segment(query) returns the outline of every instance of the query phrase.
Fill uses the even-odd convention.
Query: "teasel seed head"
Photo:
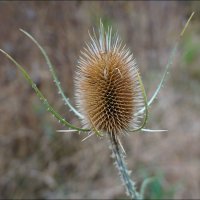
[[[86,43],[86,46],[82,52],[78,62],[78,67],[75,79],[76,99],[79,110],[84,117],[83,124],[85,128],[90,128],[99,132],[117,134],[128,132],[129,129],[137,128],[139,125],[141,117],[135,114],[144,106],[144,101],[138,77],[138,68],[132,54],[131,54],[129,49],[124,45],[116,33],[113,37],[111,27],[106,30],[101,22],[100,24],[98,39],[94,30],[93,31],[93,36],[90,35],[90,43]]]

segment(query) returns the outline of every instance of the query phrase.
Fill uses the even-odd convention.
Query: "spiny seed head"
[[[139,120],[136,114],[143,104],[142,94],[138,78],[138,69],[132,55],[125,45],[122,47],[122,43],[117,34],[112,37],[112,29],[110,28],[106,31],[105,31],[102,23],[100,22],[99,34],[98,39],[94,31],[92,37],[89,33],[91,41],[86,45],[78,62],[78,68],[75,81],[76,89],[76,98],[78,107],[80,111],[84,116],[83,123],[86,128],[96,129],[97,131],[117,134],[122,132],[126,132],[129,128],[137,128]]]

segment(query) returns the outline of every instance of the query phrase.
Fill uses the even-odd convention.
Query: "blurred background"
[[[6,51],[25,67],[33,79],[52,105],[73,124],[80,125],[79,121],[64,104],[58,94],[45,61],[38,49],[27,37],[20,32],[19,28],[26,30],[35,37],[46,50],[56,68],[57,73],[66,94],[74,105],[74,75],[80,51],[89,39],[88,30],[98,26],[100,17],[108,25],[112,25],[133,53],[139,66],[148,97],[152,95],[161,77],[170,54],[176,40],[192,11],[197,11],[179,45],[178,51],[168,77],[157,99],[150,109],[150,116],[147,127],[153,129],[169,129],[166,134],[156,133],[149,134],[140,132],[121,138],[127,153],[128,168],[134,171],[132,175],[139,189],[143,179],[150,177],[157,177],[146,189],[146,197],[150,199],[182,198],[200,198],[200,124],[199,120],[200,106],[200,42],[199,38],[200,32],[200,3],[196,1],[172,1],[168,2],[162,1],[108,2],[104,1],[86,2],[73,1],[27,2],[0,2],[0,48]],[[100,139],[95,136],[81,143],[85,135],[56,133],[56,129],[64,129],[44,108],[31,88],[17,69],[6,57],[0,54],[0,198],[43,198],[47,199],[64,198],[104,198],[108,199],[127,198],[116,169],[115,170],[106,138]]]

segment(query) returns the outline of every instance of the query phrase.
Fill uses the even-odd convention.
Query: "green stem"
[[[131,176],[130,175],[131,171],[128,170],[127,165],[124,158],[126,158],[125,157],[121,149],[120,148],[118,140],[114,134],[109,134],[110,144],[111,142],[111,148],[113,155],[112,157],[114,158],[116,162],[115,161],[116,166],[119,171],[121,178],[122,181],[124,186],[125,186],[127,194],[131,199],[141,199],[141,198],[140,194],[136,191],[135,184],[135,182],[131,180]]]

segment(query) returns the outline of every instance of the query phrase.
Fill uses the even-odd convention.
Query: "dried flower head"
[[[98,40],[94,31],[92,36],[90,35],[91,42],[87,44],[83,51],[78,63],[78,70],[76,74],[75,85],[76,83],[76,93],[75,91],[78,106],[81,113],[84,117],[83,122],[86,128],[95,129],[101,132],[112,133],[116,134],[126,132],[130,129],[137,128],[138,126],[138,116],[134,115],[144,106],[144,101],[138,77],[138,69],[135,61],[129,49],[124,45],[123,47],[122,43],[117,34],[112,37],[112,29],[110,28],[106,31],[105,31],[102,23],[100,21],[99,35]]]

